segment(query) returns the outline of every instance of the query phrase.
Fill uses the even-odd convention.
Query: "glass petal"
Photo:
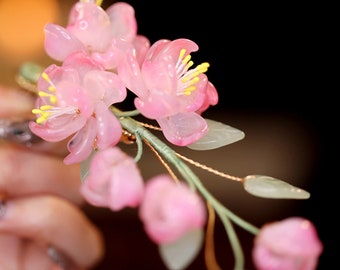
[[[218,148],[235,142],[240,140],[244,138],[245,136],[244,132],[242,131],[220,122],[208,119],[205,119],[208,125],[208,133],[204,137],[192,144],[188,146],[190,149],[197,150],[209,150]]]
[[[251,175],[246,177],[245,178],[243,184],[246,191],[251,194],[260,197],[266,198],[285,199],[307,199],[310,197],[310,193],[306,191],[296,187],[288,183],[278,179],[272,177],[260,175]]]
[[[194,260],[198,254],[202,246],[204,237],[204,233],[202,229],[200,229],[191,231],[178,240],[172,243],[168,244],[159,245],[159,251],[162,259],[165,264],[169,270],[177,270],[186,269],[190,264]]]

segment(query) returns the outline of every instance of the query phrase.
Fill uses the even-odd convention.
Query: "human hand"
[[[53,146],[45,142],[37,143],[28,141],[20,143],[14,143],[17,137],[13,135],[13,140],[0,140],[0,268],[5,270],[48,269],[90,269],[103,257],[103,243],[101,234],[82,211],[81,206],[83,199],[79,192],[80,183],[79,176],[79,169],[77,165],[67,166],[63,164],[62,159],[63,145]],[[20,119],[29,119],[34,98],[27,93],[19,90],[0,87],[0,118],[3,122],[0,126],[0,139],[2,127],[4,133],[4,121],[16,121]],[[19,128],[23,125],[19,123]]]

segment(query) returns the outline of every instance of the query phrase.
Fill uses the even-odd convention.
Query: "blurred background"
[[[325,63],[327,57],[328,37],[324,29],[325,22],[322,7],[276,3],[272,4],[227,3],[215,0],[199,3],[195,1],[160,1],[136,0],[128,1],[135,9],[139,33],[148,37],[152,43],[160,39],[189,38],[197,43],[200,50],[192,55],[195,65],[208,61],[211,66],[206,74],[219,91],[220,103],[204,113],[204,117],[221,121],[246,133],[243,140],[217,150],[200,152],[184,149],[175,149],[180,153],[208,166],[229,174],[241,177],[252,174],[268,175],[288,182],[310,192],[312,196],[307,200],[270,200],[253,197],[245,192],[241,186],[198,169],[193,169],[213,194],[232,211],[259,227],[269,221],[278,220],[291,216],[302,216],[311,220],[317,228],[324,247],[318,269],[334,269],[335,262],[336,216],[338,212],[335,194],[338,179],[334,164],[337,159],[335,132],[330,128],[336,126],[335,113],[338,98],[333,97],[334,87],[329,87],[327,77],[331,76]],[[15,85],[15,76],[20,64],[25,61],[34,61],[45,66],[52,62],[43,51],[43,27],[46,22],[55,22],[65,25],[69,8],[76,1],[46,0],[42,2],[26,0],[0,0],[0,84]],[[107,253],[103,261],[95,270],[114,269],[166,269],[159,257],[157,247],[147,238],[139,221],[136,210],[130,209],[115,213],[86,205],[85,210],[89,216],[102,230],[106,236]],[[228,240],[221,223],[217,218],[215,233],[217,259],[223,269],[232,269],[233,259]],[[142,174],[147,178],[165,170],[147,149],[141,163]],[[249,258],[253,236],[236,227],[247,258],[247,269],[254,269]],[[203,252],[188,269],[205,269]],[[127,146],[126,151],[135,152],[137,146]],[[107,7],[115,1],[103,1],[103,8]]]

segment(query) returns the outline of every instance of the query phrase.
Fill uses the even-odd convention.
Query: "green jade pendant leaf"
[[[202,247],[204,239],[204,233],[202,229],[196,229],[191,231],[176,241],[172,243],[168,244],[159,245],[159,252],[162,259],[165,264],[169,270],[179,270],[186,269],[192,262],[196,257]]]
[[[202,138],[194,143],[187,147],[194,150],[209,150],[218,148],[235,142],[240,140],[244,138],[245,136],[244,132],[242,131],[220,122],[208,119],[205,119],[207,122],[209,130],[207,135]]]
[[[272,177],[260,175],[251,175],[244,178],[243,184],[246,191],[251,194],[255,196],[266,198],[281,199],[307,199],[310,197],[310,193],[306,191],[296,187],[288,183],[278,179]]]
[[[22,64],[19,71],[19,75],[23,77],[25,80],[30,82],[31,83],[37,83],[41,73],[42,73],[43,69],[41,66],[31,62],[27,62]]]

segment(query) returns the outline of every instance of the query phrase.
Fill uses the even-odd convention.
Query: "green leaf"
[[[37,83],[41,73],[42,73],[43,69],[41,66],[31,62],[25,62],[20,66],[19,75],[23,77],[26,80],[32,83]]]
[[[168,244],[159,245],[159,249],[160,255],[164,263],[169,270],[179,270],[187,268],[197,256],[202,247],[204,238],[204,234],[203,229],[199,229],[191,231],[178,240],[172,243]]]
[[[251,175],[246,177],[245,178],[243,184],[246,191],[251,194],[255,196],[266,198],[285,199],[307,199],[310,197],[310,193],[306,191],[296,187],[288,183],[278,179],[272,177],[260,175]]]
[[[245,136],[244,132],[242,131],[220,122],[208,119],[204,119],[207,121],[209,130],[207,135],[202,138],[194,143],[187,147],[194,150],[209,150],[218,148],[235,142],[240,140],[244,138]]]

